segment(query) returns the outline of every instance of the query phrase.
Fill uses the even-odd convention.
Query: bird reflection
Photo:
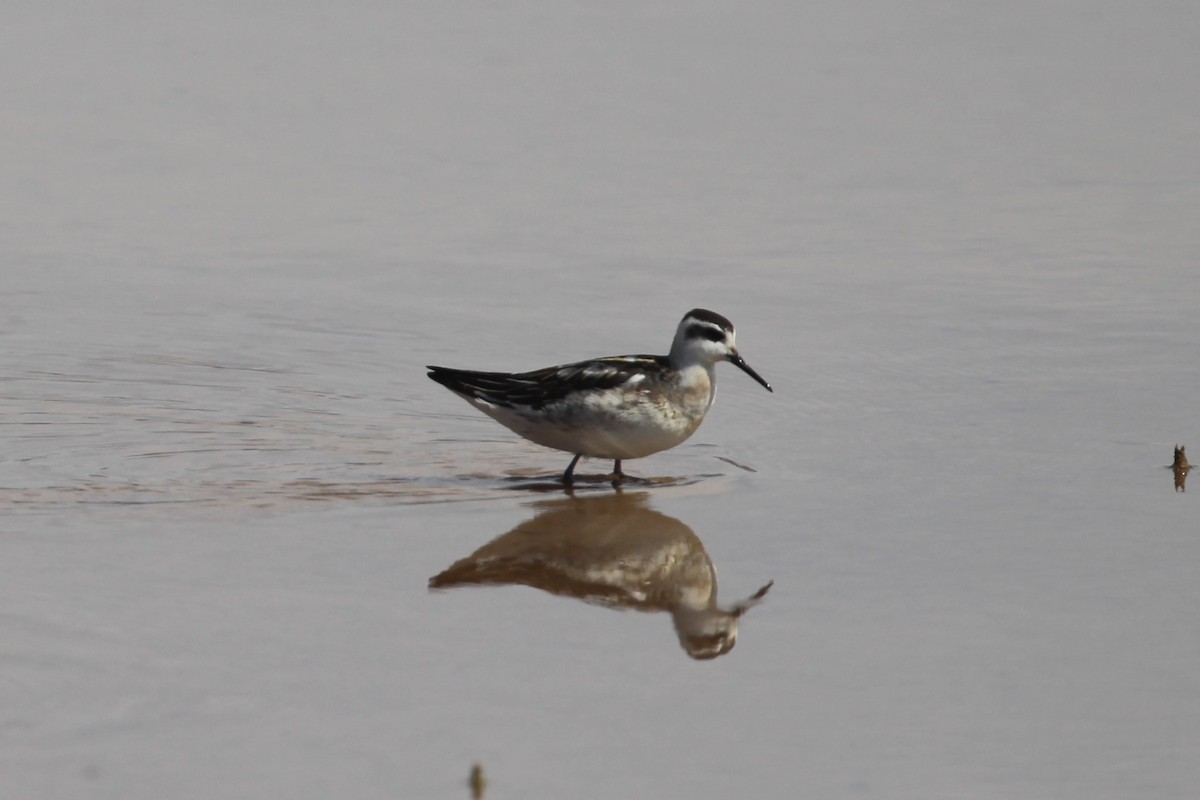
[[[1186,450],[1184,446],[1176,445],[1174,451],[1174,460],[1172,467],[1176,492],[1182,492],[1186,491],[1186,479],[1191,467],[1186,456]]]
[[[728,653],[736,643],[739,618],[766,595],[773,581],[748,598],[728,608],[718,607],[716,571],[703,545],[689,526],[647,507],[647,493],[620,493],[586,498],[573,497],[536,503],[537,515],[460,560],[428,581],[431,590],[473,585],[524,585],[609,608],[670,612],[681,647],[694,659],[711,659]]]

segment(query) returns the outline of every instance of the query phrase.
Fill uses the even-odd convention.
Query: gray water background
[[[1168,465],[1174,443],[1200,448],[1197,302],[1200,298],[1200,12],[1189,2],[555,4],[378,3],[150,5],[123,1],[104,4],[15,4],[0,27],[0,275],[0,797],[465,797],[467,766],[483,761],[491,797],[1193,798],[1200,786],[1200,532],[1192,492],[1176,493]],[[665,351],[680,315],[698,305],[731,317],[745,358],[776,387],[773,395],[726,366],[712,415],[686,446],[625,465],[632,474],[661,479],[644,502],[694,531],[717,566],[726,602],[776,581],[727,656],[701,664],[685,657],[664,614],[616,613],[521,587],[428,592],[428,577],[565,498],[540,489],[567,459],[520,441],[425,378],[423,364],[522,370],[595,355]]]

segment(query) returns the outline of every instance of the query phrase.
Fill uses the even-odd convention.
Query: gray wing
[[[636,375],[659,372],[668,368],[665,356],[635,355],[603,358],[556,366],[523,373],[482,372],[433,366],[428,366],[430,378],[457,393],[503,407],[524,406],[537,409],[561,399],[572,391],[612,389],[624,384]]]

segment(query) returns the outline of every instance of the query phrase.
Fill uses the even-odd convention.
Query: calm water
[[[1193,492],[1177,492],[1168,465],[1176,442],[1200,451],[1197,301],[1200,297],[1200,110],[1190,99],[1200,57],[1200,12],[1185,4],[1014,4],[992,9],[870,2],[593,8],[531,2],[493,11],[463,4],[157,9],[128,4],[13,10],[0,35],[7,123],[0,131],[0,632],[0,797],[466,797],[470,763],[486,765],[490,797],[1192,798],[1200,783],[1199,530]],[[681,314],[709,306],[737,322],[742,354],[777,390],[770,395],[734,368],[719,368],[720,398],[687,445],[625,466],[648,481],[617,494],[599,479],[567,497],[552,484],[568,458],[522,442],[424,377],[423,364],[522,370],[595,355],[665,351]],[[711,660],[689,658],[703,637],[737,622],[736,648]]]

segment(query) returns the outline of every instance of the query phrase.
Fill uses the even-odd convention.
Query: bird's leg
[[[626,476],[624,474],[621,469],[621,459],[614,459],[613,482],[614,486],[618,485],[623,482]]]
[[[582,454],[576,454],[565,471],[562,478],[563,484],[570,487],[573,483],[573,471]]]

